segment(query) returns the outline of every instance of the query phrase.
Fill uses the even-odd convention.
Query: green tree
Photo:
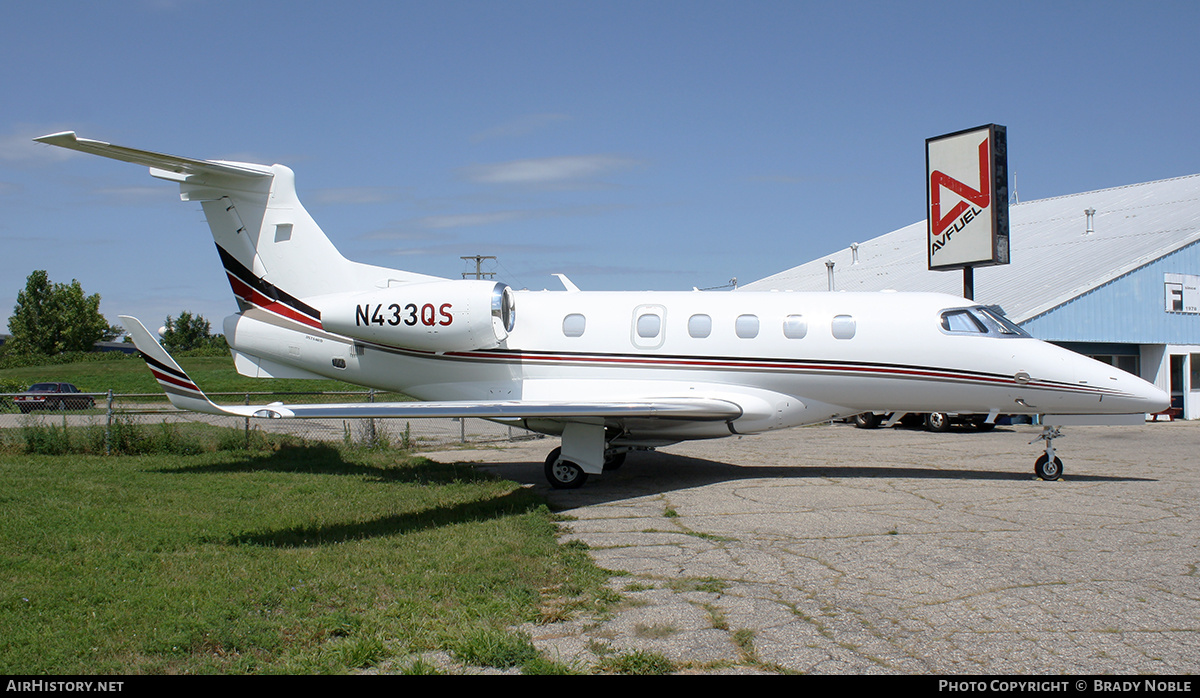
[[[11,339],[5,344],[4,351],[19,354],[55,355],[64,352],[75,351],[90,352],[97,341],[111,340],[123,332],[120,328],[110,325],[99,311],[100,294],[85,295],[77,279],[68,284],[52,283],[45,270],[36,270],[27,277],[25,289],[18,293],[16,304],[8,323]]]
[[[170,351],[195,349],[211,347],[218,343],[223,341],[223,337],[215,337],[211,335],[211,323],[201,315],[193,315],[188,311],[183,311],[176,319],[167,316],[164,326],[164,331],[161,336],[163,347]]]

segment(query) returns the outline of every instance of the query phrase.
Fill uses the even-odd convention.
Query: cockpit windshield
[[[947,309],[940,314],[940,324],[943,331],[952,334],[973,334],[998,337],[1029,337],[1030,335],[1014,323],[1009,320],[996,308],[980,306],[967,308]]]
[[[997,330],[1002,334],[1009,336],[1030,337],[1028,333],[1020,327],[1011,321],[996,307],[986,307],[982,306],[973,309],[981,314],[988,320],[995,324]]]

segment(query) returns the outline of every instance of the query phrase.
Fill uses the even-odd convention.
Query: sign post
[[[974,300],[974,267],[1009,264],[1009,236],[1006,127],[991,124],[932,138],[926,140],[928,238],[928,269],[941,271],[963,269],[963,297]]]

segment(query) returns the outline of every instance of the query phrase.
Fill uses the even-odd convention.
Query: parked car
[[[60,410],[69,409],[73,410],[86,409],[93,407],[95,403],[91,396],[83,393],[74,385],[69,383],[49,382],[33,384],[26,392],[13,397],[13,402],[23,414],[36,410],[47,409]]]
[[[980,431],[987,431],[995,427],[995,423],[988,423],[986,414],[952,413],[910,413],[903,416],[899,423],[903,425],[912,427],[923,426],[930,431],[939,432],[946,432],[954,425],[968,426]],[[855,415],[852,420],[857,428],[871,429],[880,426],[887,418],[887,414],[866,412]]]

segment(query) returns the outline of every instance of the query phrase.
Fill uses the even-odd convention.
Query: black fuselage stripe
[[[237,278],[248,286],[266,297],[289,306],[293,309],[318,321],[321,319],[320,311],[312,307],[268,282],[258,277],[218,244],[216,246],[223,265],[227,272]]]

